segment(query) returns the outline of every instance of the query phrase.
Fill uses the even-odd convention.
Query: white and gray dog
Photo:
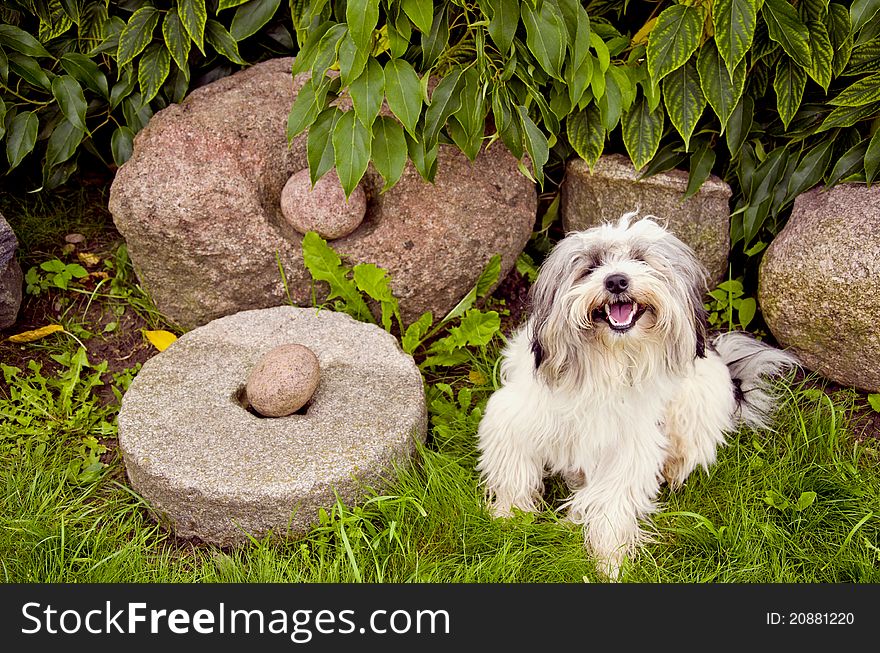
[[[569,234],[548,254],[531,292],[532,310],[527,322],[511,338],[504,351],[501,370],[502,386],[491,396],[479,428],[479,470],[496,517],[510,515],[513,508],[535,512],[546,474],[561,474],[572,492],[564,505],[569,519],[584,526],[585,544],[606,576],[617,578],[622,561],[649,537],[639,522],[658,510],[656,499],[664,477],[672,488],[680,486],[697,466],[707,468],[716,461],[716,449],[725,443],[725,435],[741,425],[765,429],[777,403],[767,380],[798,364],[793,356],[735,331],[708,338],[703,302],[707,274],[691,249],[649,216],[638,220],[633,213],[624,215],[619,222]]]

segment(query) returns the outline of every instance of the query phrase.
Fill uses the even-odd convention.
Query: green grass
[[[463,366],[427,376],[431,428],[413,466],[397,470],[394,482],[359,506],[329,505],[318,526],[300,540],[264,538],[232,551],[178,540],[151,520],[147,505],[129,487],[114,447],[119,400],[137,368],[111,374],[103,360],[90,360],[75,339],[64,333],[27,345],[14,370],[5,360],[0,372],[0,577],[5,582],[601,582],[582,545],[582,533],[553,510],[565,494],[560,481],[550,482],[544,511],[496,521],[488,517],[475,471],[477,426],[497,372],[498,338],[490,347],[477,349]],[[623,571],[622,581],[660,583],[725,582],[879,582],[880,573],[880,454],[877,441],[857,442],[851,420],[863,397],[852,391],[824,392],[813,379],[787,389],[775,432],[735,434],[708,475],[697,471],[678,493],[662,492],[664,507],[654,520],[655,538]],[[122,249],[108,241],[104,260],[114,261],[109,280],[97,289],[52,290],[53,298],[66,301],[60,320],[88,346],[104,337],[92,322],[106,311],[133,311],[150,328],[167,326],[137,283]],[[17,231],[36,229],[25,241],[28,264],[59,256],[64,234],[76,230],[99,238],[102,216],[85,214],[85,201],[76,194],[67,197],[68,218],[58,217],[58,207],[32,203],[10,218]],[[88,314],[88,303],[103,310]]]

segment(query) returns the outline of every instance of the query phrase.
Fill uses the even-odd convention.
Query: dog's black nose
[[[618,294],[627,290],[629,283],[628,277],[622,274],[612,274],[607,276],[604,283],[606,290],[612,293]]]

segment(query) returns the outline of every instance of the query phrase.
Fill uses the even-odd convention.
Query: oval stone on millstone
[[[797,196],[788,223],[771,243],[763,257],[759,272],[758,298],[765,321],[776,339],[795,353],[807,367],[837,382],[873,392],[880,392],[880,246],[880,190],[857,184],[841,184],[829,190],[817,188]]]
[[[342,185],[335,170],[330,170],[312,187],[309,169],[304,169],[290,176],[281,193],[281,210],[288,223],[302,235],[313,230],[323,238],[330,240],[339,238],[349,235],[360,225],[364,218],[367,204],[365,193],[361,185],[355,187],[347,200]]]
[[[268,417],[280,417],[289,415],[299,410],[309,401],[317,387],[320,380],[319,360],[310,349],[300,344],[286,344],[272,349],[263,356],[249,374],[245,389],[245,395],[250,407],[261,415]]]
[[[337,496],[350,505],[363,500],[367,487],[382,488],[394,464],[406,461],[414,450],[416,441],[425,441],[427,421],[422,377],[412,358],[401,351],[395,338],[376,326],[358,322],[344,314],[285,306],[239,313],[213,321],[182,336],[172,346],[146,362],[124,396],[118,419],[119,443],[132,487],[147,499],[158,518],[182,537],[194,537],[223,546],[246,542],[247,535],[301,535],[317,522],[319,509],[333,507]],[[306,412],[268,420],[246,411],[243,389],[249,371],[268,350],[289,342],[302,343],[312,350],[320,362],[321,381]]]

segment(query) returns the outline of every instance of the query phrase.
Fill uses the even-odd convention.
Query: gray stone
[[[711,175],[695,195],[682,202],[687,187],[688,173],[680,170],[672,170],[639,180],[637,172],[628,158],[622,155],[613,154],[601,156],[591,172],[584,160],[576,158],[569,161],[560,191],[562,224],[566,232],[586,229],[607,221],[615,221],[625,213],[638,210],[641,215],[654,215],[661,219],[675,235],[692,248],[709,273],[711,286],[726,278],[728,271],[727,265],[730,242],[729,233],[729,199],[732,192],[729,186],[716,176]]]
[[[245,532],[259,538],[270,532],[279,536],[304,534],[316,522],[319,508],[331,509],[338,496],[350,506],[362,500],[370,487],[380,490],[391,476],[392,464],[408,462],[417,442],[425,440],[427,421],[422,377],[412,358],[401,351],[395,338],[378,327],[356,321],[341,313],[284,306],[229,315],[187,333],[162,352],[146,362],[126,393],[118,416],[119,442],[132,488],[146,498],[156,515],[180,537],[194,537],[223,546],[247,542]],[[258,417],[244,408],[243,390],[248,372],[268,350],[291,341],[308,346],[320,360],[321,380],[306,413],[271,419]]]
[[[329,170],[312,188],[308,169],[304,169],[291,176],[281,192],[281,210],[290,225],[298,232],[303,235],[310,231],[314,231],[323,238],[329,240],[340,238],[351,234],[363,221],[366,210],[366,196],[360,184],[354,188],[349,198],[345,197],[344,190],[335,170]]]
[[[18,242],[13,230],[2,215],[0,215],[0,329],[10,327],[15,323],[22,300],[22,287],[23,277],[21,268],[16,257]]]
[[[249,375],[246,383],[245,394],[247,401],[256,412],[267,417],[281,417],[293,414],[307,404],[319,384],[320,376],[320,366],[317,358],[312,351],[303,345],[293,343],[279,346],[266,353],[257,363]]]
[[[277,263],[281,261],[293,301],[310,305],[312,282],[302,262],[301,235],[285,220],[280,207],[281,191],[291,175],[307,167],[305,134],[288,144],[285,131],[291,103],[307,77],[290,78],[291,59],[275,58],[195,90],[184,102],[157,112],[135,140],[132,156],[118,171],[111,188],[109,206],[118,229],[124,237],[140,280],[164,314],[184,326],[194,326],[240,310],[285,304],[286,294]],[[354,232],[331,243],[351,263],[373,263],[389,271],[405,322],[411,322],[428,309],[438,316],[448,313],[473,286],[483,266],[497,253],[502,254],[502,277],[511,269],[534,227],[537,199],[534,185],[519,172],[515,158],[500,144],[485,149],[473,164],[453,146],[440,147],[435,184],[428,184],[409,163],[396,187],[382,193],[383,181],[371,165],[361,183],[367,198],[366,218]],[[323,283],[317,286],[319,300],[326,289]]]
[[[880,189],[857,184],[841,184],[829,190],[813,189],[797,197],[787,224],[773,240],[764,255],[759,272],[758,300],[765,320],[774,337],[799,357],[805,366],[837,382],[872,392],[880,392],[880,232]]]

